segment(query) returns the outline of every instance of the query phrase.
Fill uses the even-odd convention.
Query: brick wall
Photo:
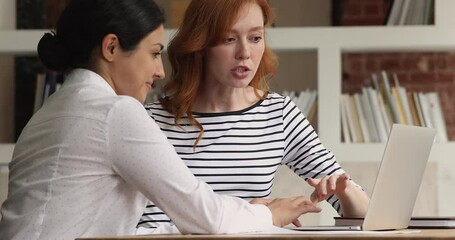
[[[376,25],[383,25],[384,21],[390,1],[391,0],[344,0],[341,5],[342,9],[341,25],[348,26]],[[340,1],[336,0],[334,1]]]
[[[442,108],[445,119],[448,135],[450,140],[455,140],[455,95],[455,52],[374,52],[370,53],[349,53],[343,54],[343,91],[351,93],[360,91],[360,87],[365,85],[372,84],[367,79],[371,78],[372,73],[379,74],[381,70],[385,70],[390,75],[397,74],[400,84],[410,91],[417,91],[426,92],[435,91],[439,93]],[[388,8],[389,1],[385,0],[345,0],[343,3],[343,12],[342,21],[343,25],[382,25]]]

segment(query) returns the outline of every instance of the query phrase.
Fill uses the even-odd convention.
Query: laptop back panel
[[[405,125],[393,124],[383,156],[370,201],[367,213],[362,226],[362,230],[377,230],[398,229],[407,228],[412,214],[416,199],[422,180],[431,149],[436,133],[435,129]]]

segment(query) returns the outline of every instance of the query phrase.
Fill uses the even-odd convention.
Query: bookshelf
[[[268,37],[271,48],[278,52],[299,51],[317,52],[318,68],[317,72],[318,80],[317,88],[318,94],[318,132],[324,145],[334,153],[341,164],[346,163],[355,163],[376,162],[380,161],[385,143],[345,143],[341,142],[340,106],[339,101],[341,93],[342,52],[402,51],[444,51],[455,50],[455,17],[452,12],[455,7],[455,0],[435,0],[435,25],[429,26],[392,26],[338,27],[284,27],[268,29]],[[453,204],[455,200],[455,192],[447,191],[455,186],[455,163],[452,159],[455,154],[455,141],[446,143],[435,143],[429,161],[438,164],[438,178],[434,180],[438,190],[438,211],[440,215],[455,215],[455,208]],[[46,30],[0,30],[0,55],[36,55],[36,43]],[[0,144],[0,166],[6,165],[11,158],[14,144]],[[166,44],[174,30],[168,28],[165,32],[166,36]]]

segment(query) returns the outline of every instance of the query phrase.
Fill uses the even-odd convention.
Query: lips
[[[243,66],[239,66],[234,68],[230,71],[242,73],[248,71],[249,71],[251,70],[247,67]]]
[[[154,83],[152,82],[146,82],[146,86],[147,86],[149,90],[153,89],[154,85],[153,87]]]
[[[248,67],[240,66],[239,66],[232,69],[231,70],[232,75],[237,78],[239,79],[243,79],[248,77],[251,71]]]

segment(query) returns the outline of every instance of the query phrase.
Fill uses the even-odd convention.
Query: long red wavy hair
[[[230,30],[237,20],[241,8],[250,3],[258,4],[262,10],[264,18],[264,26],[269,27],[274,21],[274,12],[266,0],[192,0],[185,13],[184,19],[176,34],[172,39],[168,47],[168,55],[172,68],[171,77],[164,87],[166,97],[160,100],[166,110],[175,116],[175,125],[180,126],[179,121],[186,115],[190,123],[200,129],[200,133],[194,145],[195,147],[203,135],[203,126],[192,116],[192,107],[195,101],[199,89],[203,81],[205,66],[205,62],[204,53],[206,49],[220,42]],[[256,95],[260,98],[264,98],[269,90],[268,81],[275,75],[277,67],[277,57],[265,43],[265,50],[257,71],[250,84],[255,90]],[[258,90],[264,93],[261,97]]]

